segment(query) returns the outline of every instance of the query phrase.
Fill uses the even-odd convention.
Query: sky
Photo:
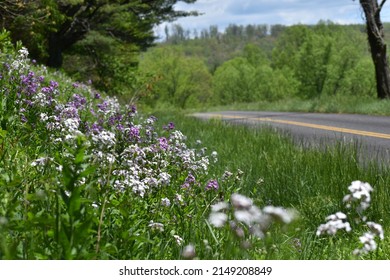
[[[187,30],[198,30],[207,29],[212,25],[218,26],[219,31],[223,31],[229,24],[245,25],[252,24],[265,24],[269,25],[278,24],[288,25],[299,24],[315,24],[322,20],[330,20],[333,22],[342,24],[357,23],[364,23],[364,16],[358,0],[258,0],[199,0],[194,4],[187,4],[180,2],[175,6],[177,10],[189,11],[194,10],[204,14],[202,16],[182,18],[174,22],[180,24]],[[390,3],[386,3],[383,8],[381,15],[382,21],[386,22],[390,22]],[[164,37],[164,24],[156,28],[157,35]]]

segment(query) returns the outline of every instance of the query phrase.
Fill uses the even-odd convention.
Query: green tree
[[[170,21],[182,16],[196,15],[196,12],[186,12],[174,10],[174,5],[179,2],[193,3],[197,0],[63,0],[59,1],[53,0],[32,0],[30,1],[22,1],[16,12],[7,14],[7,20],[2,21],[3,27],[10,30],[15,39],[20,40],[41,60],[47,58],[47,66],[58,68],[62,67],[63,57],[63,52],[68,50],[76,43],[83,39],[91,32],[97,32],[102,36],[111,37],[120,42],[133,44],[143,49],[152,45],[155,38],[153,31],[153,27],[165,21]],[[11,1],[5,1],[2,9],[9,10],[14,9]],[[38,34],[39,40],[30,39]]]
[[[210,100],[211,96],[211,75],[202,59],[195,57],[189,57],[184,55],[180,49],[176,48],[157,47],[150,50],[142,56],[139,66],[139,70],[142,76],[151,78],[149,89],[151,94],[142,100],[152,107],[161,104],[166,104],[181,108],[191,108],[207,104]]]
[[[368,54],[364,46],[364,38],[360,30],[334,24],[328,21],[320,21],[317,25],[310,27],[301,25],[289,27],[285,31],[278,39],[275,47],[273,51],[273,64],[274,69],[286,69],[283,71],[292,72],[299,85],[298,95],[303,98],[317,98],[324,95],[355,94],[348,91],[346,85],[349,75],[354,75],[353,71],[363,57],[366,57]],[[371,86],[367,79],[362,77],[362,81],[367,81],[366,85],[368,91]],[[366,74],[371,75],[372,68],[368,67]]]
[[[213,89],[215,101],[217,103],[225,105],[240,102],[249,102],[254,101],[256,92],[254,92],[255,82],[255,67],[250,64],[244,57],[236,57],[226,62],[216,69],[213,79]]]
[[[270,66],[270,62],[263,50],[255,44],[249,44],[245,46],[241,55],[226,62],[217,69],[213,78],[213,89],[215,102],[221,104],[229,104],[239,102],[254,102],[262,100],[276,100],[288,95],[294,95],[297,88],[297,82],[291,73],[286,70],[275,70]]]

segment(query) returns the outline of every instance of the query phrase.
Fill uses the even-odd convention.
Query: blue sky
[[[240,25],[255,24],[278,24],[289,25],[301,23],[304,24],[316,24],[320,20],[330,20],[334,22],[343,24],[350,23],[364,23],[364,16],[359,4],[359,0],[260,0],[199,0],[194,4],[188,5],[181,2],[175,6],[177,10],[196,10],[204,14],[200,16],[184,18],[178,20],[174,22],[182,25],[185,29],[194,30],[208,29],[209,25],[217,25],[220,31],[223,31],[225,27],[232,23]],[[390,22],[390,3],[386,3],[382,11],[381,16],[383,21]],[[156,29],[156,33],[163,36],[163,25]]]

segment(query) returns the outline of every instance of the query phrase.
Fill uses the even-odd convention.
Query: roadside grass
[[[294,98],[288,98],[276,101],[262,101],[254,103],[246,103],[234,104],[223,106],[213,106],[202,109],[205,111],[242,110],[250,111],[254,111],[258,110],[263,111],[273,111],[296,112],[307,112],[330,113],[345,113],[356,114],[379,115],[390,115],[390,100],[379,100],[374,97],[365,97],[349,95],[350,96],[332,96],[316,98],[316,99],[305,100]],[[195,109],[192,111],[200,111]]]
[[[211,174],[219,174],[225,170],[233,172],[239,170],[243,171],[242,179],[235,187],[242,193],[253,198],[256,204],[260,206],[271,205],[295,208],[299,213],[299,219],[287,232],[281,231],[269,247],[258,250],[269,250],[266,257],[280,259],[351,259],[353,250],[359,246],[359,237],[367,229],[363,222],[358,222],[362,217],[356,214],[354,209],[348,209],[343,201],[343,197],[348,193],[348,187],[352,181],[359,180],[370,183],[373,187],[372,205],[364,213],[368,219],[381,224],[387,233],[390,228],[390,220],[386,213],[390,212],[390,174],[387,166],[380,166],[375,162],[360,163],[356,153],[360,143],[343,144],[339,143],[320,149],[310,148],[295,143],[286,135],[281,135],[266,127],[248,127],[229,124],[219,120],[203,121],[175,113],[156,114],[163,119],[168,118],[174,121],[178,128],[192,141],[200,139],[212,150],[218,151],[218,164],[209,169]],[[339,232],[334,236],[316,236],[317,227],[325,222],[325,218],[339,210],[354,218],[351,220],[352,232]],[[390,240],[387,236],[380,244],[379,250],[363,257],[370,259],[388,259],[390,255]]]

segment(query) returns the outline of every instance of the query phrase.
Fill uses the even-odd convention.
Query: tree
[[[382,0],[379,5],[377,0],[360,0],[361,7],[362,7],[365,15],[366,21],[368,39],[370,47],[372,59],[375,67],[375,72],[377,88],[377,94],[378,98],[382,99],[386,98],[390,98],[390,69],[388,64],[387,55],[387,45],[384,39],[384,30],[383,25],[380,18],[380,13],[386,1],[387,0]]]
[[[56,68],[61,68],[63,61],[63,52],[68,50],[76,43],[83,39],[89,33],[93,31],[121,42],[134,44],[141,49],[151,46],[155,38],[153,28],[160,23],[177,19],[175,18],[198,14],[194,12],[175,11],[174,6],[177,2],[193,3],[197,0],[60,0],[42,0],[20,1],[20,5],[15,5],[13,1],[6,0],[2,5],[1,9],[8,12],[1,22],[2,26],[11,31],[14,38],[20,40],[39,58],[47,57],[47,65]],[[32,36],[38,35],[43,40],[30,40]]]
[[[158,47],[152,48],[142,55],[139,66],[139,70],[141,75],[150,80],[149,85],[149,96],[144,97],[143,102],[152,107],[157,105],[166,104],[180,108],[191,108],[203,106],[210,101],[211,94],[210,90],[212,77],[207,68],[204,62],[201,58],[195,56],[191,57],[185,55],[180,47],[167,47],[162,45]]]

